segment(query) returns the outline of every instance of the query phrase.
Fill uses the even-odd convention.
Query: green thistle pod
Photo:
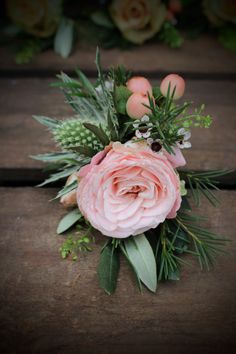
[[[65,150],[74,150],[72,149],[79,146],[83,146],[91,148],[96,151],[100,151],[103,148],[102,145],[93,133],[89,130],[84,127],[80,120],[76,119],[69,119],[71,120],[66,120],[57,128],[53,132],[55,141]]]

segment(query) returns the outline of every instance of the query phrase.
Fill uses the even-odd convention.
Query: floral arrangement
[[[59,120],[42,116],[33,117],[49,129],[57,146],[62,150],[32,157],[48,163],[48,169],[58,169],[40,186],[66,178],[66,182],[56,197],[69,211],[59,223],[57,233],[61,234],[73,227],[78,231],[69,236],[59,249],[63,258],[70,256],[75,260],[79,251],[92,251],[91,244],[95,239],[94,230],[100,231],[99,238],[104,238],[105,244],[101,250],[98,274],[101,287],[110,295],[115,291],[119,268],[119,259],[122,253],[132,268],[140,289],[143,283],[150,291],[155,292],[159,281],[179,279],[181,265],[187,263],[184,258],[184,254],[191,254],[199,260],[201,268],[209,268],[214,262],[214,258],[226,241],[197,224],[202,218],[192,214],[190,196],[199,207],[201,195],[215,206],[218,201],[213,191],[217,188],[217,178],[228,172],[220,170],[197,172],[180,169],[187,163],[182,152],[190,147],[191,127],[209,128],[213,119],[203,113],[204,105],[189,113],[190,102],[176,103],[185,93],[185,80],[177,74],[171,74],[165,77],[159,86],[153,87],[145,77],[133,77],[131,73],[121,66],[111,68],[106,76],[101,70],[99,52],[97,50],[96,59],[98,77],[96,83],[91,83],[80,70],[76,70],[79,79],[71,78],[64,73],[58,75],[59,81],[54,86],[61,88],[66,99],[76,114],[69,119]]]
[[[195,38],[203,32],[214,31],[223,45],[232,50],[236,50],[236,8],[234,0],[199,0],[110,0],[91,3],[87,1],[76,2],[72,0],[6,0],[5,5],[7,21],[3,22],[1,28],[1,43],[12,44],[15,54],[16,63],[27,63],[38,53],[49,48],[54,48],[54,52],[65,58],[69,56],[76,42],[94,43],[105,48],[119,47],[125,49],[129,48],[135,45],[140,45],[150,40],[163,42],[172,48],[179,48],[183,43],[184,37]]]

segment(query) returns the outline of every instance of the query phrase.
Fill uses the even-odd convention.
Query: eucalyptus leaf
[[[82,215],[78,209],[74,209],[62,218],[58,225],[57,230],[57,234],[59,234],[63,233],[73,226],[74,224],[82,218]]]
[[[77,69],[76,68],[76,72],[79,77],[82,84],[90,94],[95,96],[97,95],[96,91],[94,87],[91,83],[83,73],[81,70]]]
[[[57,199],[62,197],[62,196],[67,194],[78,187],[78,182],[79,181],[75,180],[69,184],[65,186],[59,191],[57,195],[54,199]]]
[[[38,187],[41,187],[45,185],[56,181],[60,179],[65,178],[69,176],[74,172],[75,172],[79,169],[79,165],[77,166],[70,167],[62,171],[56,172],[58,173],[53,174],[47,179],[45,181],[38,185]]]
[[[109,110],[108,112],[107,119],[108,130],[109,128],[110,134],[112,141],[116,141],[119,140],[119,136],[117,128],[118,123],[117,119],[115,122],[114,119],[111,114]],[[117,126],[116,124],[117,122]]]
[[[73,21],[69,19],[63,18],[60,23],[55,37],[54,40],[54,51],[58,54],[62,56],[63,58],[67,58],[70,54],[72,50],[73,46],[74,28],[74,23]]]
[[[115,248],[109,241],[102,250],[100,257],[98,268],[98,274],[100,286],[104,289],[106,293],[110,295],[114,293],[116,288],[120,264],[119,259],[119,253],[117,248]]]
[[[147,288],[153,292],[155,292],[157,287],[157,283],[156,262],[155,257],[151,246],[144,234],[136,236],[127,238],[124,242],[125,248],[130,261],[136,270],[138,275],[141,280],[147,287]]]
[[[74,159],[78,158],[78,155],[74,153],[66,152],[56,152],[52,153],[50,153],[34,155],[29,156],[33,159],[45,162],[58,162],[63,160]]]
[[[58,128],[58,127],[61,123],[61,122],[55,119],[44,116],[39,116],[33,115],[33,118],[43,125],[47,126],[50,129],[54,129]]]
[[[123,242],[122,240],[119,246],[122,252],[128,263],[132,269],[132,270],[134,273],[137,283],[138,286],[140,291],[142,290],[142,286],[141,281],[135,268],[131,262],[124,246]]]

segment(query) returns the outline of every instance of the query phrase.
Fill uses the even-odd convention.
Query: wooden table
[[[235,234],[236,196],[236,180],[234,174],[222,181],[221,206],[215,209],[203,200],[202,213],[209,217],[208,225],[210,229],[226,235],[233,241],[227,246],[227,255],[219,256],[215,270],[201,273],[195,261],[191,260],[191,268],[183,267],[181,281],[161,284],[155,296],[144,289],[140,295],[127,264],[122,261],[117,293],[109,297],[98,287],[96,271],[100,248],[104,240],[97,237],[92,254],[82,254],[77,263],[60,259],[58,249],[63,240],[62,236],[56,236],[56,226],[64,211],[58,204],[49,202],[56,192],[55,188],[38,189],[34,187],[43,177],[42,164],[30,159],[28,155],[46,152],[54,148],[47,131],[30,118],[34,114],[63,118],[73,113],[65,104],[59,91],[48,86],[56,72],[63,70],[70,73],[77,64],[93,78],[95,73],[93,64],[95,48],[79,47],[66,62],[49,51],[40,55],[29,66],[16,66],[4,49],[0,50],[1,95],[0,128],[1,151],[0,166],[1,197],[0,220],[1,224],[0,251],[0,289],[1,308],[0,313],[1,353],[23,354],[126,353],[232,353],[236,348],[235,330],[236,326],[236,239]],[[160,45],[150,45],[127,52],[116,50],[102,51],[102,59],[105,69],[111,64],[124,63],[150,78],[153,83],[158,82],[168,72],[182,73],[187,79],[186,99],[191,99],[197,104],[205,102],[207,112],[214,116],[214,126],[209,130],[195,130],[192,139],[193,149],[186,153],[189,169],[236,168],[236,98],[236,55],[224,49],[212,38],[204,37],[194,42],[186,42],[183,49],[175,51]]]

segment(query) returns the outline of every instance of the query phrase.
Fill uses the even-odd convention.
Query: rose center
[[[142,186],[134,185],[136,186],[132,186],[129,190],[127,190],[126,194],[139,194],[137,193],[142,192],[146,189]]]

